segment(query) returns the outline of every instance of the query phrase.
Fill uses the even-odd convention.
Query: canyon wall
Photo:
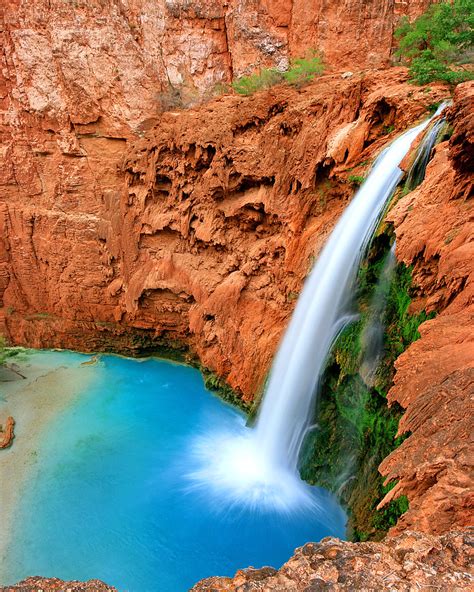
[[[393,50],[393,31],[402,14],[412,18],[423,12],[432,0],[347,0],[338,3],[316,0],[309,4],[303,0],[194,0],[34,0],[5,0],[0,10],[2,20],[3,74],[17,89],[14,98],[31,113],[70,115],[71,125],[91,123],[101,116],[102,122],[136,130],[162,108],[183,100],[186,104],[214,91],[215,86],[261,67],[285,68],[292,56],[302,56],[310,49],[320,50],[329,69],[358,69],[387,65]]]
[[[344,81],[339,75],[326,76],[300,91],[283,86],[247,99],[228,95],[198,109],[165,113],[143,139],[132,141],[98,132],[70,132],[77,144],[65,149],[54,131],[12,126],[8,129],[30,135],[26,142],[12,141],[6,152],[0,220],[3,240],[0,255],[1,330],[13,341],[37,347],[69,347],[85,350],[140,352],[169,348],[189,350],[249,401],[260,388],[302,284],[314,258],[355,189],[347,175],[364,172],[372,158],[393,135],[427,113],[427,106],[446,95],[446,89],[434,86],[427,93],[406,83],[406,70],[396,69],[387,72],[356,75]]]
[[[389,215],[395,226],[397,239],[397,258],[413,268],[414,298],[411,309],[437,313],[435,317],[420,326],[421,338],[397,359],[394,385],[388,395],[389,403],[397,402],[406,410],[400,422],[399,433],[410,435],[380,466],[381,474],[398,483],[383,502],[403,494],[408,496],[410,507],[390,533],[395,534],[414,527],[427,532],[442,533],[456,526],[472,525],[474,509],[474,478],[472,418],[474,414],[474,211],[473,207],[474,137],[474,82],[457,86],[448,119],[454,127],[450,141],[438,145],[422,185],[399,201]]]
[[[401,13],[416,14],[424,8],[425,2],[345,2],[337,9],[334,3],[241,2],[43,1],[32,3],[10,0],[2,4],[2,63],[0,83],[2,165],[0,176],[0,331],[16,344],[136,353],[178,350],[219,374],[248,402],[260,391],[274,352],[312,262],[355,189],[351,176],[364,174],[373,158],[394,135],[427,114],[427,108],[447,95],[447,89],[436,85],[423,89],[409,85],[405,69],[359,72],[346,79],[330,73],[299,91],[283,85],[248,98],[225,95],[196,109],[161,111],[197,99],[218,83],[262,64],[279,66],[317,41],[333,69],[385,64],[391,52],[393,24]],[[406,493],[411,505],[392,534],[407,526],[435,533],[466,524],[471,506],[466,409],[472,389],[473,343],[469,331],[472,314],[472,162],[472,84],[459,86],[451,114],[454,130],[451,140],[438,146],[424,185],[401,200],[390,215],[396,227],[399,259],[414,265],[415,306],[441,313],[421,327],[422,337],[398,360],[395,385],[388,397],[407,409],[399,430],[413,434],[382,464],[382,472],[399,483],[390,495]]]

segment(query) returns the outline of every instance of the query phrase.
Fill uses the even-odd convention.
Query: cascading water
[[[403,174],[399,166],[415,138],[430,123],[431,118],[397,138],[377,159],[368,177],[347,208],[330,236],[306,282],[273,364],[267,388],[254,429],[238,429],[235,433],[217,432],[200,436],[195,447],[196,469],[188,475],[193,490],[201,489],[206,496],[213,495],[219,499],[216,507],[239,504],[260,509],[268,508],[289,512],[319,505],[313,493],[313,489],[301,481],[298,471],[298,458],[304,438],[310,428],[315,395],[332,344],[340,331],[350,318],[350,305],[360,261],[388,202]]]
[[[410,190],[415,189],[424,179],[427,165],[430,159],[431,153],[441,129],[445,123],[445,118],[441,118],[436,121],[425,135],[418,149],[417,154],[406,180],[406,187]],[[439,115],[449,103],[444,101],[438,108],[434,116]]]

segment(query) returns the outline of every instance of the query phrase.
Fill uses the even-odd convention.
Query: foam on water
[[[189,491],[196,491],[213,498],[216,511],[227,512],[230,508],[260,512],[270,510],[289,515],[299,512],[317,512],[322,509],[316,490],[305,483],[294,473],[280,466],[273,466],[268,463],[263,451],[258,448],[255,431],[246,428],[243,421],[227,431],[218,431],[197,437],[191,448],[191,464],[194,469],[185,476],[190,482]]]

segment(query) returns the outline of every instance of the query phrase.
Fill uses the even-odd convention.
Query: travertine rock
[[[410,592],[423,589],[449,591],[473,590],[474,582],[472,567],[472,533],[468,531],[452,532],[442,537],[437,537],[406,531],[401,535],[379,543],[347,543],[334,538],[327,538],[318,543],[309,543],[295,551],[295,555],[278,571],[272,568],[255,569],[249,568],[237,572],[233,578],[214,577],[201,581],[193,587],[193,592],[308,592],[312,591],[351,592],[380,592],[385,591]]]
[[[412,433],[380,466],[382,474],[398,482],[385,498],[385,502],[401,494],[408,495],[410,507],[392,530],[391,535],[410,527],[433,533],[443,533],[451,528],[472,525],[474,513],[474,468],[472,419],[474,415],[474,243],[473,188],[474,152],[474,83],[467,83],[457,87],[449,118],[455,129],[450,141],[437,146],[424,183],[400,201],[389,215],[396,227],[398,259],[414,266],[415,308],[436,311],[436,317],[420,326],[421,339],[412,344],[396,363],[395,383],[388,396],[390,402],[397,401],[407,410],[400,423],[399,433]]]
[[[426,106],[446,95],[446,90],[435,86],[427,93],[406,83],[407,74],[402,68],[342,80],[339,75],[324,77],[299,91],[283,86],[250,98],[226,96],[198,109],[163,114],[157,126],[133,144],[95,132],[73,132],[78,151],[72,155],[56,143],[58,134],[20,125],[8,127],[4,191],[7,199],[0,203],[0,226],[4,240],[0,250],[0,299],[4,302],[0,329],[15,342],[36,346],[136,351],[164,346],[186,346],[248,399],[258,392],[310,264],[354,191],[346,176],[358,162],[367,161],[389,140],[386,129],[401,130],[426,113]],[[35,141],[37,153],[30,152]]]
[[[115,588],[110,586],[99,580],[91,580],[84,582],[73,581],[65,582],[56,578],[51,578],[31,577],[21,581],[16,585],[1,587],[0,592],[117,592]]]

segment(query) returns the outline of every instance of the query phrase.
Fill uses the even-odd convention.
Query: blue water
[[[37,575],[84,580],[97,577],[122,590],[137,592],[178,592],[186,590],[201,578],[213,575],[233,575],[238,568],[269,565],[279,567],[291,556],[295,547],[330,535],[344,537],[346,517],[336,502],[325,491],[313,488],[323,511],[303,511],[290,515],[270,510],[247,509],[239,506],[221,509],[215,499],[190,487],[186,476],[193,468],[192,450],[195,440],[214,428],[245,431],[245,419],[240,413],[205,390],[200,373],[195,369],[154,359],[138,361],[112,356],[101,356],[94,384],[76,403],[58,416],[40,442],[38,453],[39,472],[32,476],[21,498],[13,540],[7,555],[8,584],[30,575]],[[65,352],[59,355],[77,362],[77,355]]]

